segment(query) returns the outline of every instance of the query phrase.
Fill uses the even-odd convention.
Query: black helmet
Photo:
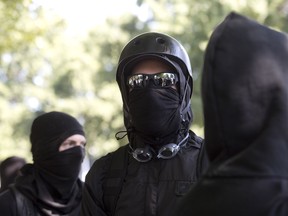
[[[119,82],[121,76],[124,71],[123,70],[127,63],[135,58],[148,57],[149,55],[153,56],[166,57],[171,60],[176,62],[181,68],[186,77],[189,76],[192,78],[192,70],[190,60],[188,55],[186,51],[182,45],[174,38],[168,35],[162,33],[152,32],[147,32],[149,33],[144,33],[137,36],[130,41],[126,45],[123,49],[120,56],[117,69],[117,81]]]
[[[123,100],[124,110],[124,118],[126,127],[128,126],[126,121],[128,117],[127,97],[128,91],[126,84],[126,80],[131,71],[130,69],[137,62],[146,58],[156,58],[167,63],[172,66],[176,69],[179,75],[180,79],[180,93],[183,100],[186,100],[186,107],[189,103],[190,106],[190,100],[192,93],[193,85],[192,74],[192,70],[189,57],[186,51],[182,45],[174,38],[168,35],[162,33],[152,32],[148,32],[139,35],[135,37],[126,44],[121,53],[118,64],[116,75],[116,79],[120,88]],[[190,119],[193,117],[190,111]],[[188,82],[189,88],[187,85]]]
[[[192,77],[192,71],[190,62],[189,57],[186,51],[182,45],[174,38],[168,35],[160,33],[152,32],[147,32],[149,33],[144,33],[137,36],[130,41],[124,48],[121,53],[118,66],[117,73],[118,75],[120,69],[130,60],[138,56],[147,56],[148,54],[152,54],[162,56],[166,56],[170,59],[176,61],[181,67],[186,68],[186,72]]]

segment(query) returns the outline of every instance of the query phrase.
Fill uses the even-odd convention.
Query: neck
[[[188,130],[184,130],[182,131],[178,131],[172,134],[167,135],[162,137],[153,137],[145,135],[146,134],[137,133],[137,131],[133,131],[129,136],[130,139],[129,140],[130,143],[134,148],[143,147],[147,145],[148,145],[155,149],[155,150],[159,150],[162,146],[172,143],[178,143],[182,141],[180,140],[183,140],[189,132]]]

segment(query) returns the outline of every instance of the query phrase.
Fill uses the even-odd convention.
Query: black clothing
[[[37,117],[33,122],[31,127],[30,140],[32,147],[31,149],[34,163],[42,160],[48,158],[56,152],[58,152],[59,147],[62,142],[69,137],[75,134],[77,134],[85,136],[85,133],[81,124],[74,117],[69,115],[65,113],[53,111],[52,112],[46,113]]]
[[[17,207],[15,198],[13,193],[10,189],[6,189],[6,190],[0,193],[0,204],[1,216],[21,216],[17,214]]]
[[[139,57],[139,55],[134,56],[135,58],[130,59],[129,64],[135,65],[135,63],[148,58],[155,58],[159,60],[159,58],[165,61],[168,66],[173,65],[174,71],[179,79],[179,82],[177,83],[178,91],[178,97],[175,101],[173,93],[168,94],[167,88],[161,89],[162,96],[154,93],[153,98],[153,102],[158,102],[153,104],[148,100],[148,103],[152,109],[152,107],[157,105],[167,112],[167,108],[164,106],[168,103],[171,108],[171,103],[174,102],[173,106],[178,105],[177,110],[175,110],[173,118],[180,118],[180,123],[177,121],[172,122],[175,128],[176,123],[178,128],[186,130],[185,132],[187,135],[187,130],[190,126],[193,120],[193,113],[191,107],[192,85],[192,77],[190,77],[188,72],[187,67],[191,68],[190,64],[183,67],[183,59],[173,56],[159,53],[155,54],[147,53],[142,53]],[[142,107],[136,110],[134,106],[131,107],[131,93],[133,96],[135,90],[130,92],[129,88],[127,84],[128,76],[131,75],[131,68],[122,67],[123,61],[118,66],[116,77],[116,79],[120,89],[123,101],[123,105],[124,123],[128,133],[128,138],[135,135],[135,128],[140,132],[142,128],[146,130],[151,127],[155,123],[159,124],[159,118],[162,124],[164,120],[159,117],[165,117],[164,112],[157,116],[157,120],[152,121],[150,119],[150,125],[146,123],[147,128],[142,127],[138,128],[141,121],[135,123],[135,115],[137,112],[139,116],[144,110]],[[168,45],[167,49],[171,51],[169,47],[169,43],[167,39],[167,44],[161,44],[162,48]],[[138,99],[143,105],[147,100],[141,100],[143,99],[139,95]],[[183,138],[183,136],[180,136],[172,142],[177,142],[177,139],[179,140]],[[160,137],[157,132],[158,139],[164,138],[162,133]],[[183,51],[183,47],[178,43],[179,48]],[[171,123],[167,117],[166,118],[166,122]],[[151,33],[152,38],[157,34]],[[163,98],[164,100],[166,96],[166,100],[163,104]],[[161,129],[162,132],[167,125]],[[154,137],[155,132],[156,131],[152,131]],[[145,117],[142,113],[142,119]],[[173,51],[179,50],[175,48]],[[155,130],[155,126],[151,128]],[[149,135],[147,133],[146,139]],[[150,85],[149,88],[153,89]],[[160,34],[158,38],[161,38]],[[151,116],[154,111],[150,114]],[[175,103],[177,99],[177,104]],[[171,114],[169,112],[169,117]],[[144,94],[147,96],[147,93]],[[165,91],[167,92],[165,95]]]
[[[116,206],[116,216],[123,216],[133,215],[142,216],[171,216],[171,211],[181,198],[190,188],[198,180],[199,176],[207,166],[204,156],[202,139],[198,137],[192,132],[190,132],[190,139],[187,145],[175,157],[168,160],[158,159],[154,157],[151,161],[145,163],[141,163],[137,161],[128,153],[129,147],[125,147],[128,158],[127,169]],[[112,190],[116,190],[121,177],[125,171],[125,167],[118,169],[122,171],[118,173],[116,169],[109,171],[111,161],[115,155],[123,152],[118,150],[103,157],[95,162],[87,175],[83,192],[82,208],[81,213],[82,216],[110,216],[113,209],[114,202],[115,197],[110,195]],[[124,159],[118,159],[116,163],[123,163]]]
[[[204,153],[202,139],[196,136],[189,128],[193,119],[191,105],[192,85],[192,71],[188,55],[180,43],[173,38],[163,34],[150,32],[139,35],[127,44],[122,51],[117,69],[116,78],[122,95],[123,103],[124,124],[128,135],[129,144],[97,160],[87,174],[84,187],[81,214],[83,216],[163,216],[171,216],[171,211],[181,198],[198,179],[200,175],[207,166],[207,159]],[[136,88],[130,89],[126,82],[136,63],[150,64],[151,61],[141,62],[148,59],[160,64],[156,67],[152,62],[152,72],[157,73],[169,67],[177,76],[177,83],[172,87],[160,87],[151,83],[143,88]]]
[[[185,197],[175,212],[175,216],[257,216],[288,216],[288,208],[288,124],[288,39],[287,34],[276,31],[235,13],[231,13],[215,30],[211,37],[206,50],[202,83],[205,124],[205,141],[207,153],[212,162],[204,176]]]
[[[48,216],[52,215],[51,211],[56,215],[79,216],[82,194],[82,188],[83,183],[78,179],[75,183],[72,190],[69,194],[69,197],[65,200],[56,199],[55,196],[47,188],[52,187],[47,184],[44,179],[40,178],[35,172],[32,164],[28,164],[23,167],[21,171],[24,174],[18,178],[15,185],[10,186],[9,189],[0,194],[0,206],[1,216],[26,216],[24,212],[29,211],[33,212],[37,212],[37,215],[41,215]],[[23,210],[19,214],[17,210],[16,198],[11,187],[15,187],[23,196],[24,200]],[[31,203],[32,207],[26,204],[27,203]]]
[[[34,163],[25,165],[21,170],[21,174],[16,180],[14,187],[26,198],[25,202],[29,203],[31,202],[34,209],[38,214],[48,216],[57,215],[78,216],[82,197],[82,183],[78,178],[82,162],[85,155],[85,149],[81,146],[75,146],[59,152],[60,145],[69,137],[76,134],[85,135],[82,127],[75,118],[67,114],[59,112],[49,112],[37,117],[33,122],[31,129],[30,139],[32,146],[32,151]],[[3,216],[10,216],[17,215],[14,207],[16,205],[15,197],[13,200],[11,193],[13,193],[11,189],[7,192],[0,195],[0,211]],[[25,216],[21,211],[18,215]]]
[[[32,151],[34,163],[34,168],[37,174],[36,178],[43,179],[46,183],[46,185],[50,185],[50,190],[54,191],[59,199],[67,199],[70,195],[71,190],[72,190],[77,179],[81,168],[81,165],[85,155],[85,151],[83,147],[74,147],[65,151],[59,152],[59,148],[62,142],[74,134],[85,135],[82,125],[73,117],[65,113],[52,111],[52,112],[46,113],[36,118],[32,123],[30,138],[32,146]]]
[[[135,89],[130,92],[129,97],[129,106],[134,127],[134,131],[133,132],[140,136],[144,142],[144,143],[152,145],[160,145],[167,144],[167,142],[171,142],[171,136],[173,141],[173,142],[177,142],[177,140],[173,140],[173,138],[177,137],[177,134],[180,129],[181,122],[180,111],[180,101],[178,91],[172,88],[146,88],[144,89]]]
[[[11,156],[2,161],[0,165],[0,172],[1,184],[0,193],[8,188],[9,185],[14,183],[16,178],[18,175],[21,168],[26,164],[26,160],[23,158],[15,156]]]

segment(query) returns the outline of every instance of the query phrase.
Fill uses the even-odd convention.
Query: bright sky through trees
[[[80,34],[84,33],[91,28],[96,26],[96,25],[104,22],[107,17],[112,16],[117,16],[126,13],[134,13],[137,9],[136,4],[136,0],[81,0],[35,0],[35,3],[41,5],[50,10],[51,10],[61,17],[67,22],[68,26],[67,31],[72,34]]]

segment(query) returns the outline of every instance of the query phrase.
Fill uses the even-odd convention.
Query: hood
[[[206,149],[213,166],[219,167],[213,171],[227,175],[245,175],[249,176],[270,175],[288,176],[288,170],[288,98],[288,42],[287,35],[260,24],[236,13],[230,13],[225,19],[214,31],[209,41],[205,54],[202,81],[202,90],[204,113]]]

